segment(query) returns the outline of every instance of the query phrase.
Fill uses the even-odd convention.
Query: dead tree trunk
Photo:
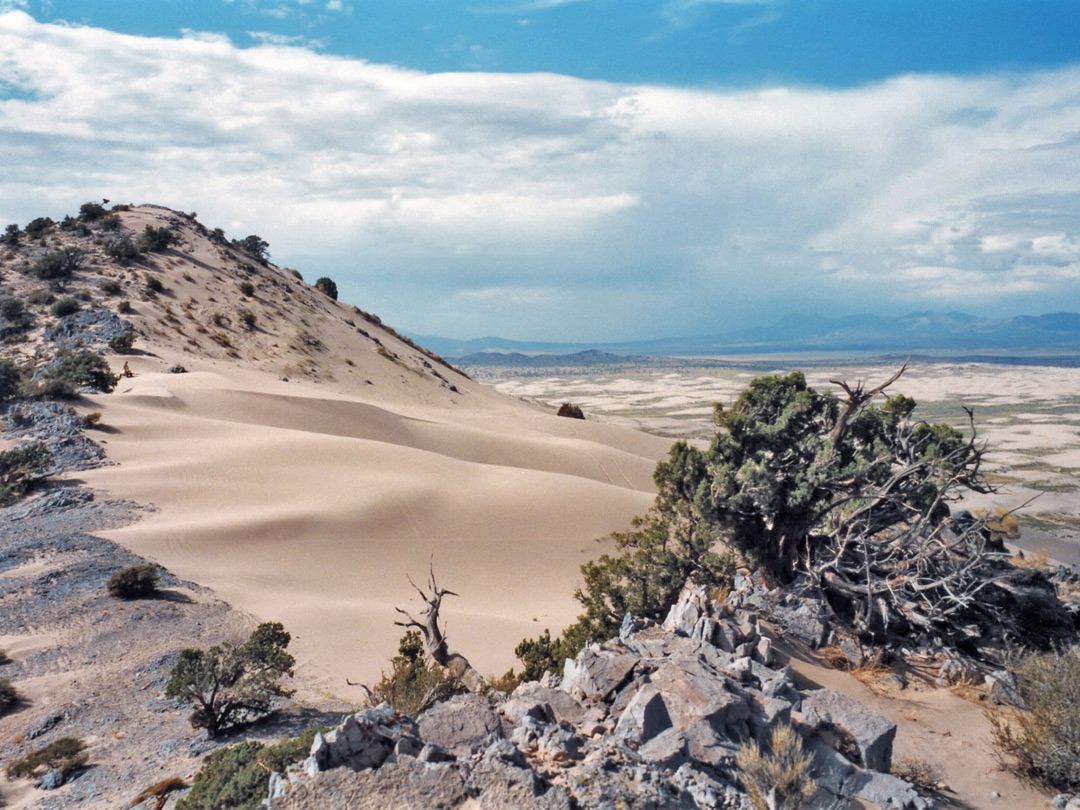
[[[447,595],[456,596],[457,594],[447,589],[438,588],[432,566],[429,570],[429,584],[430,594],[418,586],[409,577],[409,582],[417,591],[427,606],[421,613],[422,621],[418,620],[401,608],[394,608],[409,621],[395,621],[396,626],[418,629],[423,636],[426,648],[434,661],[448,670],[451,676],[460,682],[471,692],[478,693],[486,690],[488,686],[486,679],[472,666],[468,659],[448,646],[446,639],[439,625],[439,613],[442,598]]]

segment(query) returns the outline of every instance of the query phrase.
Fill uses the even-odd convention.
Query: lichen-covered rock
[[[499,715],[486,699],[476,695],[467,694],[453,697],[428,709],[418,719],[419,734],[425,742],[434,743],[458,757],[466,756],[487,746],[497,739],[504,737],[502,722]]]

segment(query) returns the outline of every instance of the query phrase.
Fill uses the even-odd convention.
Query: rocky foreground
[[[842,807],[857,799],[872,807],[925,810],[936,804],[890,773],[895,725],[840,691],[798,688],[790,668],[775,666],[770,641],[753,612],[734,608],[738,594],[728,604],[710,600],[702,590],[686,592],[662,626],[627,618],[617,639],[587,648],[565,664],[564,675],[522,685],[504,701],[464,694],[432,707],[415,721],[398,715],[386,704],[349,716],[340,727],[315,739],[309,759],[271,777],[268,810],[305,810],[321,808],[458,807],[473,799],[480,808],[752,808],[734,761],[741,743],[765,736],[774,726],[792,724],[814,760],[813,780],[818,792],[808,807]]]

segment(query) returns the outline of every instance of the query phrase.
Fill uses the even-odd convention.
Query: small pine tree
[[[315,284],[315,288],[333,300],[338,300],[338,289],[336,283],[328,277],[320,277]]]

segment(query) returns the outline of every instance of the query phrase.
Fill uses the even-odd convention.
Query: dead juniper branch
[[[464,685],[470,692],[479,693],[488,690],[487,681],[471,664],[464,656],[449,647],[442,630],[439,626],[439,614],[442,598],[449,595],[456,596],[457,594],[447,589],[438,587],[433,570],[433,566],[429,566],[429,586],[430,594],[415,584],[409,576],[409,582],[418,593],[427,606],[421,613],[424,621],[419,621],[406,611],[400,608],[394,608],[409,621],[396,621],[394,625],[406,628],[416,628],[422,634],[427,651],[435,662],[449,671],[450,675]]]

